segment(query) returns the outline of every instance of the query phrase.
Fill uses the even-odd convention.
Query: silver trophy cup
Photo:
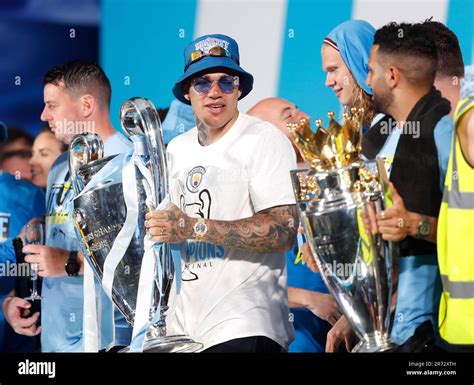
[[[302,223],[311,249],[323,278],[330,291],[334,296],[340,308],[361,341],[352,352],[373,352],[386,350],[392,347],[390,340],[390,308],[392,293],[392,258],[394,254],[392,243],[383,240],[374,228],[375,214],[385,208],[386,202],[381,181],[374,162],[355,162],[348,165],[327,170],[292,170],[291,176]],[[380,162],[379,167],[385,167]]]
[[[74,201],[74,219],[86,256],[96,276],[102,281],[104,270],[104,263],[117,237],[125,222],[127,214],[122,181],[122,165],[118,162],[110,162],[115,156],[103,158],[103,144],[97,135],[88,133],[75,136],[69,147],[69,166],[76,197]],[[157,208],[167,193],[167,172],[160,120],[155,107],[148,99],[134,98],[126,101],[122,105],[120,115],[123,128],[130,137],[138,137],[142,149],[140,156],[151,177],[147,179],[136,166],[136,179],[138,210],[138,219],[133,236],[114,273],[112,289],[112,300],[132,327],[135,319],[140,272],[145,249],[146,230],[144,224],[146,213]],[[201,349],[202,345],[185,336],[171,336],[167,334],[165,318],[168,307],[168,299],[174,275],[173,265],[169,245],[164,244],[156,258],[162,268],[155,268],[155,288],[154,303],[150,310],[150,321],[156,311],[160,312],[159,320],[147,330],[143,350],[147,352],[192,352]],[[99,184],[79,195],[98,172],[102,173]],[[156,276],[160,270],[161,277]]]

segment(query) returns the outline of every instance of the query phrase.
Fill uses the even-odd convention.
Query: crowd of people
[[[246,113],[238,111],[238,102],[252,91],[254,77],[240,65],[239,46],[231,37],[218,34],[201,36],[184,47],[184,72],[173,87],[174,98],[163,124],[167,150],[171,208],[147,212],[145,225],[153,241],[188,244],[182,256],[183,271],[180,294],[171,291],[167,321],[169,334],[186,335],[203,344],[202,352],[350,352],[358,339],[326,285],[302,233],[298,232],[299,219],[289,171],[307,166],[291,138],[287,124],[311,118],[293,102],[273,96],[260,101]],[[400,255],[396,276],[398,288],[393,298],[393,323],[390,339],[397,345],[392,351],[473,351],[474,345],[474,260],[472,250],[474,222],[474,72],[465,69],[457,36],[440,22],[428,21],[421,23],[390,23],[377,30],[366,21],[350,20],[335,27],[320,44],[323,71],[327,73],[325,86],[331,88],[346,113],[353,107],[364,108],[362,154],[367,159],[383,157],[395,204],[377,215],[377,230],[385,240],[396,242]],[[102,69],[94,63],[75,61],[52,67],[43,77],[44,109],[40,119],[48,124],[34,140],[14,127],[2,127],[0,151],[0,219],[3,223],[0,241],[0,263],[16,262],[12,238],[20,236],[24,225],[43,216],[46,230],[45,244],[24,246],[25,262],[37,265],[42,282],[41,312],[30,313],[31,303],[15,294],[13,279],[1,278],[0,351],[84,352],[84,267],[86,263],[70,212],[73,196],[66,149],[74,135],[86,130],[97,133],[104,143],[106,156],[131,151],[133,144],[111,125],[110,114],[111,83]],[[131,343],[132,329],[115,307],[115,333],[102,333],[98,350],[117,351]],[[64,130],[65,122],[79,123],[76,130]],[[112,302],[100,291],[101,300]],[[189,246],[196,243],[204,244],[206,248]]]

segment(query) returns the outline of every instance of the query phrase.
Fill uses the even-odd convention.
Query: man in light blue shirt
[[[79,243],[70,214],[70,208],[74,195],[68,170],[67,154],[63,154],[55,161],[48,177],[46,200],[46,246],[38,245],[29,245],[24,248],[24,252],[33,254],[26,257],[27,262],[39,264],[40,275],[44,276],[42,291],[42,352],[76,352],[83,351],[83,308],[84,304],[83,289],[83,258],[78,258]],[[132,150],[132,143],[113,128],[110,121],[109,112],[111,90],[109,81],[102,69],[96,64],[80,61],[75,61],[51,68],[43,78],[45,106],[40,118],[49,124],[57,139],[67,144],[71,142],[73,136],[82,132],[95,132],[104,142],[105,156]],[[129,344],[131,336],[131,329],[121,314],[115,308],[115,341],[105,340],[101,341],[102,349],[113,343],[117,346],[125,346]],[[81,267],[66,274],[64,267],[67,263],[73,265],[77,264]],[[11,300],[11,306],[23,306],[20,299]],[[38,333],[33,324],[29,333]],[[10,321],[13,325],[20,320],[17,318]]]

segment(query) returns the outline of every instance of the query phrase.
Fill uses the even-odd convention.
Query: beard
[[[377,90],[373,89],[373,94],[374,108],[377,113],[389,114],[388,111],[389,108],[393,102],[394,96],[387,85],[383,83]]]

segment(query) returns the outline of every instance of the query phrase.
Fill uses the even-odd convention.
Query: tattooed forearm
[[[208,229],[206,234],[202,240],[210,243],[218,243],[224,246],[237,248],[238,249],[257,252],[281,252],[290,249],[295,239],[298,225],[298,215],[296,205],[287,205],[274,207],[260,212],[249,218],[233,221],[228,221],[210,220],[206,221]]]
[[[277,206],[257,213],[251,217],[232,221],[205,219],[207,230],[198,237],[195,233],[194,228],[199,219],[190,217],[174,205],[168,210],[155,210],[146,214],[145,226],[153,241],[158,242],[165,242],[180,243],[188,239],[197,239],[201,241],[254,252],[279,252],[289,250],[294,242],[298,225],[298,213],[295,205]]]
[[[208,129],[204,123],[198,119],[196,118],[197,127],[198,131],[198,139],[199,143],[203,146],[207,146],[209,143],[209,134]]]

